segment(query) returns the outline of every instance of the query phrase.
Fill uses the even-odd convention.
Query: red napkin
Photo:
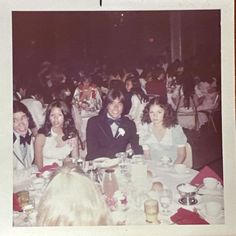
[[[170,218],[173,222],[180,225],[191,224],[209,224],[208,222],[201,218],[200,217],[198,213],[187,210],[183,208],[179,208],[176,214],[172,215]]]
[[[222,180],[210,167],[206,166],[202,169],[201,169],[199,173],[192,179],[191,184],[192,184],[196,185],[201,184],[203,183],[203,179],[206,177],[211,177],[216,178],[223,186],[223,182]]]
[[[22,211],[22,208],[20,206],[17,195],[16,193],[13,193],[13,210],[16,211]]]
[[[53,164],[44,166],[40,171],[41,172],[37,174],[37,177],[41,176],[39,175],[46,171],[52,171],[52,172],[56,170],[59,166],[58,164],[54,162]]]

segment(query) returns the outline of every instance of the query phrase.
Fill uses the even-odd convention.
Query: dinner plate
[[[158,170],[159,169],[164,170],[169,170],[173,168],[173,164],[171,163],[168,164],[170,165],[167,165],[160,161],[158,161],[156,166]]]
[[[112,159],[107,157],[100,157],[102,158],[98,158],[93,161],[94,162],[94,166],[97,168],[110,168],[115,166],[119,164],[120,160],[117,158]]]
[[[173,168],[169,173],[169,174],[178,178],[179,176],[179,178],[184,177],[185,177],[191,174],[191,169],[187,168],[185,172],[179,173]]]
[[[223,224],[224,222],[224,210],[221,210],[223,211],[219,214],[213,217],[208,215],[204,207],[200,208],[202,209],[198,209],[198,212],[201,217],[205,219],[208,223],[213,224]]]

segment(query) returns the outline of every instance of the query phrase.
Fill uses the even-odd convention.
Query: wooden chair
[[[184,162],[182,163],[185,164],[188,168],[192,168],[193,164],[192,155],[192,148],[190,144],[188,143],[186,143],[186,157]]]

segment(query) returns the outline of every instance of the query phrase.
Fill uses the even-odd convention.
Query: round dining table
[[[180,196],[177,189],[177,185],[185,183],[190,183],[199,172],[193,169],[189,169],[184,173],[180,174],[176,172],[174,165],[162,165],[151,160],[145,160],[142,164],[142,168],[146,170],[142,174],[134,172],[132,168],[134,164],[131,158],[128,162],[128,170],[124,175],[118,162],[117,166],[112,166],[118,183],[119,188],[117,194],[125,196],[126,200],[126,204],[118,207],[107,204],[111,211],[114,222],[118,219],[125,225],[147,225],[145,214],[144,209],[144,202],[148,199],[154,199],[158,201],[159,207],[158,219],[159,224],[170,225],[177,223],[172,220],[172,216],[176,214],[179,209],[185,209],[191,212],[196,213],[209,224],[224,224],[224,217],[217,219],[209,219],[204,214],[203,208],[206,201],[223,201],[223,196],[222,192],[204,194],[204,192],[196,195],[197,203],[192,205],[184,205],[180,203]],[[31,199],[34,201],[34,208],[29,215],[24,211],[21,212],[13,211],[13,226],[35,226],[36,223],[37,207],[44,190],[50,181],[50,171],[41,174],[39,178],[37,174],[32,174],[31,178],[20,185],[14,187],[14,193],[24,190],[28,191]],[[172,194],[172,201],[167,214],[164,211],[159,201],[159,196],[158,192],[153,191],[152,188],[154,182],[158,182],[162,183],[163,187],[171,190]],[[97,170],[103,174],[105,169],[111,167],[107,166],[98,168],[95,163],[91,162],[83,162],[83,168],[85,173],[89,173],[88,177],[95,181],[102,191],[102,179],[99,180],[90,175],[92,169]],[[42,180],[43,184],[33,184],[39,182],[38,179]],[[106,197],[103,192],[104,198]]]

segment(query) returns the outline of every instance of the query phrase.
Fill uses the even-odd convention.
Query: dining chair
[[[176,110],[178,122],[183,128],[189,129],[193,129],[197,131],[199,131],[199,121],[197,107],[194,100],[192,96],[190,96],[190,99],[192,104],[189,108],[181,107],[180,106],[181,100],[184,99],[184,96],[180,96],[182,97],[179,97],[179,100],[177,104]]]
[[[185,164],[188,168],[192,168],[193,164],[192,155],[192,148],[190,144],[188,143],[186,143],[186,157],[184,162],[182,163]]]
[[[208,120],[207,125],[209,129],[210,125],[211,123],[214,130],[216,134],[218,131],[216,127],[215,120],[214,122],[214,117],[216,113],[220,112],[220,94],[217,94],[214,101],[213,106],[212,108],[204,110],[200,110],[197,112],[201,113],[205,113],[207,116]]]

